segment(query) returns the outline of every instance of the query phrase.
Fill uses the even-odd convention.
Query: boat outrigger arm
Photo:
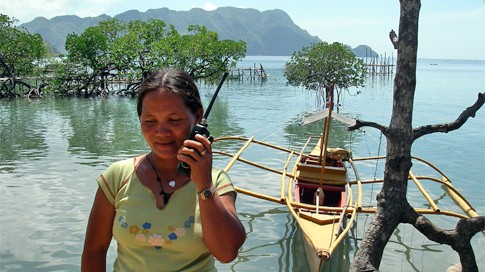
[[[221,142],[244,142],[244,145],[234,154],[218,150],[214,150],[212,153],[232,158],[223,170],[229,173],[233,165],[237,162],[243,163],[257,168],[281,175],[282,178],[294,178],[291,172],[287,171],[288,163],[285,163],[283,169],[276,169],[257,162],[245,159],[242,155],[247,148],[251,145],[261,145],[271,149],[280,151],[288,154],[288,161],[293,157],[298,157],[300,152],[257,140],[252,137],[249,138],[241,136],[228,136],[214,139],[214,143]],[[419,162],[434,170],[439,177],[428,175],[424,176],[422,175],[415,177],[422,184],[424,181],[437,183],[441,184],[446,191],[450,196],[461,208],[467,214],[462,214],[445,209],[419,208],[414,208],[418,213],[425,214],[440,214],[453,217],[461,218],[478,217],[476,210],[466,199],[453,185],[449,178],[440,170],[435,166],[429,162],[416,156],[412,156],[413,161]],[[354,157],[348,160],[354,173],[355,179],[348,181],[349,185],[354,186],[361,182],[362,186],[384,182],[382,179],[361,179],[358,173],[356,163],[363,161],[368,161],[385,160],[385,156],[372,156],[370,157]],[[286,206],[286,192],[277,197],[259,193],[243,188],[239,186],[235,186],[236,190],[240,193],[261,199],[281,204]],[[376,207],[361,207],[357,207],[359,213],[375,213]],[[311,205],[292,202],[292,206],[312,209],[317,207],[315,205]],[[334,212],[344,211],[340,208],[327,209]],[[355,207],[347,207],[346,212],[352,212]],[[286,185],[281,187],[283,191]],[[410,174],[410,181],[412,179]]]
[[[240,193],[261,199],[285,205],[287,201],[285,189],[285,178],[295,178],[293,174],[287,169],[291,159],[295,159],[302,155],[299,151],[292,150],[266,142],[257,140],[253,137],[248,138],[241,136],[228,136],[214,139],[214,143],[221,142],[244,142],[243,146],[234,154],[229,153],[219,150],[214,150],[213,153],[232,158],[226,165],[224,169],[228,173],[236,162],[240,162],[263,170],[281,175],[281,192],[279,197],[262,194],[237,186],[236,189]],[[461,195],[451,182],[451,180],[439,169],[431,163],[419,157],[412,156],[412,160],[423,164],[436,172],[436,176],[414,176],[410,171],[409,180],[413,180],[415,184],[426,181],[442,184],[445,191],[458,206],[467,214],[461,214],[450,210],[435,208],[414,208],[418,213],[425,214],[441,214],[449,216],[461,218],[474,217],[478,216],[476,211],[463,195]],[[262,164],[258,162],[245,159],[242,155],[250,145],[260,145],[273,150],[277,150],[287,154],[287,159],[282,168],[283,169],[276,169]],[[383,179],[376,179],[362,180],[359,175],[355,162],[368,161],[385,160],[385,156],[373,156],[371,157],[350,157],[349,163],[353,171],[355,178],[354,180],[349,180],[349,185],[353,186],[359,183],[363,185],[378,183],[382,183]],[[360,207],[345,207],[347,212],[351,212],[356,208],[362,213],[375,213],[377,207]],[[331,117],[339,121],[346,120],[346,124],[352,124],[352,119],[347,118],[333,112]],[[297,207],[315,208],[315,205],[309,205],[293,202],[290,205]],[[319,114],[320,118],[325,118],[327,110]],[[339,208],[332,208],[333,211],[343,211]],[[430,205],[435,202],[427,198]]]

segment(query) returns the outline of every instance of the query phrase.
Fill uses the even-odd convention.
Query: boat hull
[[[300,159],[295,165],[293,169],[294,177],[294,195],[290,195],[294,202],[311,206],[295,208],[293,214],[301,230],[309,267],[311,272],[321,271],[326,261],[333,257],[334,251],[338,248],[340,243],[347,235],[345,207],[351,206],[352,197],[348,198],[347,193],[348,183],[347,170],[340,158],[336,160],[332,158],[328,158],[324,162],[310,153],[309,155]],[[312,152],[316,153],[320,153],[317,145]],[[293,208],[290,204],[289,209]]]
[[[317,249],[315,245],[315,237],[309,237],[302,227],[308,224],[308,221],[300,220],[298,221],[299,229],[298,236],[299,234],[304,248],[307,261],[310,272],[344,271],[348,270],[350,266],[350,261],[348,248],[349,240],[348,236],[345,236],[343,241],[331,249],[327,248],[323,248]],[[321,231],[325,233],[335,231],[335,228],[331,229],[334,226],[329,225],[325,228],[320,228]],[[319,240],[322,241],[330,237],[327,237]],[[323,255],[318,254],[319,250]]]

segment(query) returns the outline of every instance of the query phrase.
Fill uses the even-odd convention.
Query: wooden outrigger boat
[[[312,272],[325,270],[340,271],[334,267],[344,254],[336,253],[351,229],[358,213],[375,213],[376,209],[375,205],[362,206],[364,187],[369,185],[382,184],[382,179],[361,180],[356,164],[373,160],[383,160],[386,156],[381,156],[361,158],[353,158],[350,150],[338,148],[331,148],[327,147],[330,131],[331,118],[350,125],[355,121],[334,113],[329,109],[325,109],[315,120],[323,118],[324,122],[323,131],[321,135],[309,138],[300,151],[292,150],[251,138],[235,136],[216,138],[214,142],[215,146],[222,142],[245,141],[243,145],[237,152],[231,153],[221,150],[213,150],[214,154],[231,157],[224,169],[228,173],[237,161],[281,176],[279,197],[258,193],[236,186],[238,192],[265,200],[286,205],[300,228],[309,267]],[[423,164],[435,172],[436,176],[416,176],[410,170],[409,177],[429,205],[424,208],[414,208],[418,212],[424,214],[437,214],[460,218],[474,217],[478,216],[475,210],[453,186],[449,178],[431,163],[413,156],[413,164],[418,163]],[[258,145],[271,150],[286,153],[287,158],[281,169],[276,169],[257,162],[245,159],[242,155],[251,145]],[[455,204],[455,209],[442,209],[437,206],[438,199],[433,199],[423,185],[425,181],[440,185],[444,191]],[[237,186],[237,177],[231,175]],[[287,170],[292,163],[292,171]]]
[[[289,210],[299,225],[303,238],[304,246],[309,266],[312,272],[321,270],[326,260],[330,259],[332,255],[339,247],[341,242],[346,236],[354,221],[360,206],[361,193],[359,189],[355,201],[347,173],[348,162],[351,157],[351,152],[345,149],[335,148],[328,148],[328,143],[332,111],[330,106],[323,114],[325,121],[323,132],[314,148],[308,153],[304,152],[311,138],[307,142],[295,162],[288,187],[287,205]],[[298,203],[306,206],[297,206],[292,203]],[[292,184],[294,184],[294,194],[292,190]],[[344,116],[337,119],[343,120]],[[339,115],[334,114],[334,118]]]
[[[325,261],[331,258],[332,254],[346,236],[354,221],[360,204],[360,189],[355,201],[347,174],[348,162],[351,156],[350,150],[335,148],[327,148],[331,120],[332,110],[328,108],[321,114],[325,121],[323,132],[319,138],[318,142],[311,152],[306,152],[307,147],[314,137],[310,137],[300,152],[291,151],[262,142],[255,141],[253,137],[249,139],[234,137],[218,138],[214,142],[228,140],[247,140],[246,144],[234,155],[222,152],[215,153],[234,157],[224,170],[228,172],[236,160],[262,167],[240,158],[242,153],[250,143],[261,144],[273,148],[288,152],[289,156],[281,172],[267,168],[268,170],[282,174],[280,198],[262,197],[276,202],[285,203],[298,224],[302,234],[308,263],[311,271],[320,271]],[[350,120],[335,113],[334,118],[343,121]],[[293,170],[288,174],[287,169],[292,159],[294,163]],[[239,192],[251,193],[239,188]]]
[[[309,154],[302,155],[301,160],[297,160],[293,173],[294,177],[289,179],[294,183],[294,193],[291,192],[291,187],[288,187],[288,200],[286,203],[290,212],[298,223],[302,234],[306,254],[309,266],[311,271],[320,271],[325,261],[331,258],[332,255],[346,236],[355,218],[358,205],[353,198],[352,189],[348,184],[347,169],[340,159],[335,160],[331,159],[323,164],[315,158],[313,154],[319,152],[317,147]],[[343,156],[347,156],[346,152]],[[297,203],[302,205],[295,205]]]

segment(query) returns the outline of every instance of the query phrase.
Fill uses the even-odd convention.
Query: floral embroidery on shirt
[[[177,239],[177,235],[174,233],[170,233],[168,236],[169,239],[172,240],[176,240]]]
[[[188,220],[186,221],[185,222],[184,227],[186,228],[190,228],[191,226],[191,224],[193,224],[195,220],[194,217],[195,216],[190,216]]]
[[[153,234],[148,237],[148,241],[150,244],[158,249],[162,247],[164,245],[165,241],[160,234]]]
[[[118,219],[118,221],[120,225],[121,228],[127,228],[128,226],[129,225],[125,222],[125,218],[122,216],[121,215]]]
[[[145,229],[151,229],[151,224],[147,222],[146,222],[141,226]]]
[[[139,229],[137,225],[134,225],[130,226],[130,233],[135,234],[137,234],[139,231]]]
[[[168,246],[172,244],[176,240],[186,234],[186,230],[192,227],[195,222],[194,216],[190,216],[184,223],[184,226],[177,226],[179,227],[172,226],[168,226],[167,229],[168,233],[164,236],[166,234],[154,233],[150,234],[150,232],[152,225],[150,222],[145,222],[141,227],[138,225],[130,225],[129,229],[125,217],[121,216],[118,219],[121,228],[127,228],[131,234],[133,234],[136,241],[140,243],[147,243],[155,248],[155,249],[160,250],[164,246]]]
[[[147,238],[144,234],[140,233],[137,233],[135,237],[136,241],[142,243],[146,242]]]
[[[185,229],[181,227],[179,227],[175,230],[175,234],[178,236],[184,236],[185,234]]]

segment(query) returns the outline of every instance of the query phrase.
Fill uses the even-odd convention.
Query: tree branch
[[[394,49],[398,49],[398,44],[399,40],[397,35],[393,29],[392,28],[389,34],[389,37],[394,47]]]
[[[356,120],[354,125],[348,127],[347,130],[350,131],[356,130],[362,127],[366,126],[375,128],[379,130],[385,135],[389,134],[388,133],[388,127],[382,125],[374,122],[370,122],[366,121]]]
[[[478,97],[476,102],[471,106],[464,110],[457,119],[453,122],[445,124],[439,124],[422,126],[414,129],[414,140],[415,140],[424,135],[433,133],[438,132],[442,132],[447,133],[454,130],[458,129],[466,122],[469,117],[475,117],[476,112],[479,110],[484,103],[485,99],[485,93],[478,93]]]
[[[11,69],[10,65],[5,61],[3,53],[0,52],[0,67],[3,67],[4,71],[9,78],[15,78],[15,77],[12,72]]]
[[[459,255],[463,271],[469,271],[478,272],[478,268],[473,250],[470,241],[475,234],[485,230],[485,217],[483,216],[468,218],[464,218],[459,220],[454,230],[444,230],[437,227],[427,218],[425,216],[418,213],[410,206],[403,215],[403,221],[412,225],[419,231],[429,239],[441,244],[446,244],[452,247]]]

